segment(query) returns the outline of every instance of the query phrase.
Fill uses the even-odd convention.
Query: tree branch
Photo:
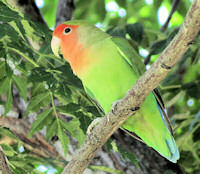
[[[46,142],[44,136],[39,133],[35,133],[31,138],[27,138],[30,130],[31,126],[28,120],[26,119],[21,119],[6,117],[4,118],[0,117],[0,124],[1,126],[9,128],[19,139],[25,143],[24,145],[25,147],[26,148],[31,150],[31,153],[37,156],[45,158],[54,158],[64,161],[64,158],[61,156],[59,154],[53,145]]]
[[[62,23],[63,22],[68,21],[66,20],[71,20],[73,16],[73,12],[75,8],[74,0],[59,0],[57,8],[56,17],[56,22],[55,26],[56,26]]]
[[[5,174],[12,174],[11,169],[10,171],[10,166],[9,166],[7,158],[4,153],[2,148],[1,147],[0,145],[0,173]]]
[[[178,33],[162,53],[149,70],[144,73],[135,84],[127,93],[125,97],[119,102],[115,105],[114,110],[108,113],[106,117],[103,118],[86,139],[81,147],[73,158],[68,164],[63,171],[62,174],[78,174],[82,173],[89,164],[96,153],[108,139],[124,122],[128,118],[135,113],[135,109],[143,102],[148,94],[155,88],[159,85],[159,84],[165,77],[173,66],[180,60],[183,55],[187,50],[192,42],[195,38],[200,28],[200,0],[194,0],[188,12],[183,24]],[[107,120],[109,116],[109,121]]]
[[[172,16],[176,10],[180,2],[180,0],[174,0],[172,4],[172,7],[169,15],[166,21],[163,26],[162,26],[160,30],[163,31],[165,31],[167,28],[170,21],[172,17]]]
[[[37,7],[34,0],[23,0],[25,1],[19,0],[6,0],[8,4],[17,9],[21,12],[28,15],[33,21],[36,21],[41,23],[46,24],[46,23],[43,17],[40,12],[40,11]]]

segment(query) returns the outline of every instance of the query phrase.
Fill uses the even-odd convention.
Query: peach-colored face
[[[56,27],[53,33],[53,37],[51,42],[51,46],[54,53],[56,55],[59,57],[59,54],[63,54],[64,58],[69,62],[72,68],[74,73],[78,75],[79,74],[86,68],[89,66],[90,62],[90,57],[86,56],[88,55],[88,50],[86,49],[82,50],[83,46],[81,42],[80,44],[78,37],[79,37],[78,32],[78,30],[76,30],[80,27],[77,25],[73,25],[61,24],[57,27]]]
[[[53,51],[55,55],[59,56],[60,53],[64,54],[65,58],[68,59],[69,55],[71,58],[72,51],[74,47],[78,44],[78,35],[77,31],[78,25],[74,25],[60,24],[60,25],[56,27],[53,33],[53,37],[51,42],[51,46]]]

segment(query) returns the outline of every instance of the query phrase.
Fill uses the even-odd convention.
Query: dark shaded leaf
[[[73,103],[70,103],[66,105],[57,106],[56,109],[62,114],[70,115],[74,115],[74,113],[81,109],[81,106],[77,104]]]
[[[1,1],[0,3],[0,21],[6,22],[10,22],[14,20],[18,20],[22,19],[20,15],[16,12],[13,11],[3,3]]]
[[[81,112],[76,112],[75,115],[79,120],[80,122],[80,127],[83,131],[85,134],[86,134],[88,126],[89,126],[92,121],[92,119],[86,115]]]
[[[128,158],[139,170],[140,168],[140,167],[137,160],[136,156],[134,154],[129,152],[125,150],[120,147],[118,147],[118,149],[123,158],[123,159],[127,159]]]
[[[129,34],[132,39],[139,43],[141,43],[143,36],[143,28],[142,24],[138,23],[134,23],[136,24],[127,24],[126,26],[126,30],[128,34]]]
[[[179,29],[180,28],[175,28],[171,33],[167,39],[166,37],[166,39],[155,42],[154,42],[150,48],[150,53],[148,54],[152,55],[155,55],[161,53],[165,48],[171,41],[177,33]]]
[[[199,99],[200,97],[200,81],[196,82],[198,83],[193,82],[182,85],[182,89],[185,90],[186,90],[187,94],[191,97],[197,99]]]
[[[108,30],[107,31],[108,34],[112,36],[116,36],[120,37],[125,38],[126,34],[126,30],[124,26],[116,26],[118,27],[114,27]]]

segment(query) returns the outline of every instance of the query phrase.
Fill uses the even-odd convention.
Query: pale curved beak
[[[53,37],[51,41],[51,48],[54,54],[58,57],[60,57],[61,51],[60,49],[61,45],[61,41],[58,37],[54,36]]]

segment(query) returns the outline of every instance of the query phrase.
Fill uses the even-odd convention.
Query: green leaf
[[[18,167],[22,168],[27,164],[25,162],[20,159],[19,159],[16,161],[12,159],[11,161],[10,159],[10,163],[15,166]]]
[[[110,141],[109,143],[110,143],[109,147],[111,145],[114,152],[115,152],[119,151],[122,156],[122,157],[124,160],[128,159],[139,169],[141,168],[139,167],[137,159],[135,155],[134,154],[127,151],[117,145],[114,141]]]
[[[69,132],[71,136],[77,139],[79,143],[78,142],[78,147],[80,147],[84,141],[86,137],[82,130],[81,128],[80,130],[80,122],[77,118],[73,118],[72,120],[68,122],[63,122],[61,119],[60,122],[61,124],[64,129]]]
[[[92,119],[86,115],[81,112],[77,112],[76,114],[75,112],[75,116],[79,119],[80,123],[80,127],[83,131],[85,134],[86,134],[88,126],[89,126],[92,121]]]
[[[41,107],[46,106],[50,103],[51,99],[51,97],[49,91],[41,93],[40,93],[30,99],[30,103],[27,108],[26,115],[25,113],[26,117],[30,111],[38,111]]]
[[[59,79],[60,80],[63,82],[65,82],[69,85],[71,85],[77,88],[82,89],[83,89],[82,83],[78,77],[74,75],[69,64],[67,63],[68,64],[55,68],[54,70],[59,72],[61,72],[56,74],[56,75]]]
[[[5,22],[9,22],[15,20],[13,21],[17,20],[21,20],[21,15],[20,17],[18,13],[13,11],[3,3],[1,1],[0,3],[0,21]]]
[[[5,144],[0,144],[0,145],[2,148],[6,156],[12,157],[13,156],[18,153],[9,145]]]
[[[62,82],[60,83],[55,87],[57,88],[51,88],[51,92],[52,90],[53,92],[58,99],[59,99],[60,103],[64,104],[70,102],[68,101],[72,101],[71,98],[72,93],[66,82]]]
[[[12,87],[10,82],[10,88],[8,92],[7,99],[6,104],[5,102],[5,106],[4,117],[12,108],[13,102],[12,91]]]
[[[124,0],[116,0],[117,4],[122,7],[125,8],[126,6],[126,1]]]
[[[70,143],[70,141],[68,137],[64,131],[60,123],[60,121],[58,121],[58,136],[60,141],[62,145],[62,147],[64,151],[65,157],[66,155],[68,150],[68,146]]]
[[[33,123],[29,133],[28,135],[29,139],[35,132],[40,130],[43,129],[44,126],[49,124],[52,121],[53,117],[52,113],[53,109],[51,108],[49,109],[47,109],[43,111],[39,114],[38,113],[37,118]]]
[[[152,55],[155,55],[161,53],[165,48],[171,41],[177,33],[179,29],[180,28],[175,28],[168,37],[167,39],[166,37],[166,39],[155,42],[154,42],[150,48],[150,53],[148,54]]]
[[[19,39],[19,35],[18,34],[10,25],[6,24],[0,24],[0,39],[6,36],[9,36],[13,41],[17,42]]]
[[[187,91],[187,94],[191,97],[197,99],[199,99],[200,97],[200,81],[196,82],[197,83],[193,82],[192,82],[182,85],[182,89]]]
[[[58,125],[56,119],[52,119],[52,121],[48,126],[47,124],[46,135],[46,141],[48,142],[50,139],[51,138],[55,135],[57,134],[58,130]]]
[[[27,99],[27,85],[26,78],[21,77],[21,78],[15,75],[12,76],[12,77],[14,81],[14,83],[19,91],[21,97],[26,101]]]
[[[31,89],[31,96],[33,97],[41,93],[45,93],[49,91],[47,90],[46,90],[43,83],[33,83],[33,85]]]
[[[0,82],[1,84],[1,80],[5,77],[3,76],[6,76],[5,63],[5,61],[0,61],[0,73],[1,71],[0,76]],[[1,58],[1,54],[0,56]],[[0,47],[0,49],[1,49],[1,48]],[[3,49],[3,48],[2,47],[2,49]]]
[[[115,36],[125,38],[126,32],[126,30],[124,26],[117,26],[112,28],[108,30],[107,29],[107,33],[112,36]]]
[[[6,49],[5,51],[3,43],[0,42],[0,57],[3,58],[4,58],[6,54]],[[2,64],[6,63],[4,61],[0,61],[0,71],[2,67],[1,68]],[[2,74],[0,74],[0,80],[2,78]],[[4,74],[3,73],[3,75],[4,75]]]
[[[80,110],[81,108],[81,106],[75,103],[68,103],[70,104],[58,106],[56,107],[59,113],[67,115],[71,115],[74,116],[74,113]]]
[[[150,53],[151,55],[155,55],[160,53],[164,50],[168,43],[166,39],[164,40],[163,40],[156,42],[153,43],[150,49]]]
[[[159,8],[162,3],[162,1],[158,0],[154,0],[153,2],[154,4],[154,8],[155,6],[156,10]]]
[[[134,23],[136,24],[127,24],[126,26],[126,30],[128,34],[129,34],[132,39],[139,43],[141,43],[143,36],[143,28],[142,24],[138,23]]]
[[[47,72],[46,73],[46,68],[42,67],[37,67],[33,69],[32,68],[30,75],[28,77],[29,81],[34,82],[45,82],[51,80],[52,82],[53,76],[51,73]]]
[[[97,108],[98,107],[92,106],[86,106],[82,108],[84,109],[83,110],[89,113],[91,113],[96,117],[101,117],[102,115]],[[80,106],[79,105],[79,107],[80,107]]]
[[[20,142],[22,141],[17,137],[16,136],[16,135],[12,133],[13,132],[8,129],[9,128],[0,127],[0,135],[7,136]]]
[[[118,149],[123,158],[123,159],[127,159],[128,158],[139,170],[140,168],[140,167],[137,160],[136,156],[134,154],[129,152],[125,150],[120,147],[118,147]]]
[[[22,37],[24,41],[28,42],[26,35],[26,33],[22,24],[21,21],[11,21],[9,24],[15,29],[18,34],[19,36],[20,34],[21,39]]]
[[[10,80],[11,79],[5,76],[4,77],[1,81],[0,79],[0,94],[3,94],[9,90],[10,86],[9,84],[11,83]]]
[[[106,144],[107,152],[110,152],[112,149],[112,140],[109,138],[106,143],[105,146]]]
[[[92,9],[94,12],[95,13],[99,15],[97,16],[101,19],[98,20],[102,21],[105,17],[106,13],[105,6],[105,1],[99,0],[95,0],[97,1],[91,1],[91,3],[93,3]]]

